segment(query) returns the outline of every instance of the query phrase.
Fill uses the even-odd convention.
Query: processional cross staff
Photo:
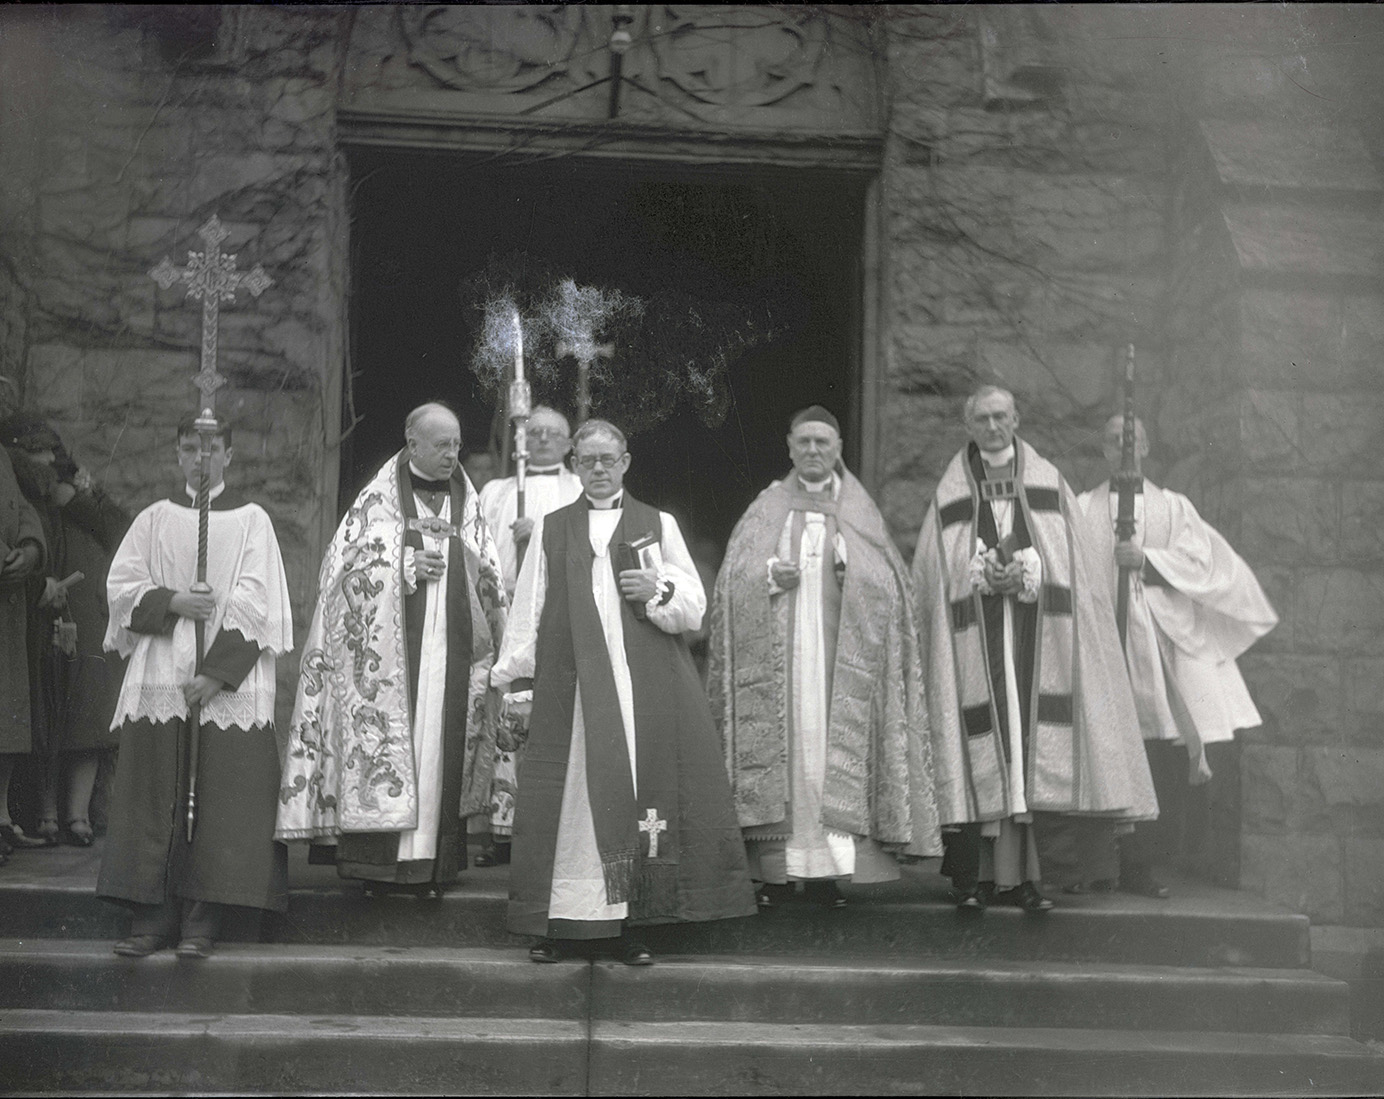
[[[525,517],[525,495],[528,458],[527,439],[527,424],[531,411],[531,390],[524,371],[522,320],[516,307],[513,314],[515,330],[514,375],[509,388],[509,416],[512,422],[514,435],[514,454],[516,466],[516,487],[517,518]],[[521,566],[527,546],[527,541],[516,544],[516,562]]]
[[[1135,496],[1142,483],[1142,476],[1137,464],[1134,376],[1134,345],[1130,342],[1127,346],[1125,367],[1121,456],[1121,467],[1115,478],[1117,493],[1117,506],[1115,533],[1118,542],[1131,541],[1136,531],[1135,516]],[[1126,645],[1132,567],[1121,565],[1119,569],[1116,612],[1117,625],[1122,646]]]
[[[228,380],[216,370],[220,305],[234,301],[237,291],[242,287],[257,297],[274,282],[259,263],[249,272],[237,271],[237,254],[223,254],[220,245],[230,234],[214,213],[197,232],[207,246],[204,252],[189,251],[187,267],[175,267],[166,256],[149,274],[165,291],[180,281],[187,285],[186,297],[202,300],[202,327],[200,372],[192,378],[200,393],[200,412],[194,423],[200,440],[199,477],[196,501],[198,512],[198,534],[196,578],[192,591],[203,594],[212,591],[206,581],[208,546],[211,443],[217,432],[215,394]],[[188,784],[186,802],[186,835],[191,843],[195,826],[200,737],[200,703],[189,705],[188,728]],[[195,618],[196,673],[201,672],[205,646],[205,622]]]

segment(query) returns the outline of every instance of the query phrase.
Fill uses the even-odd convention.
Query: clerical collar
[[[210,490],[208,497],[209,501],[217,499],[225,490],[226,486],[224,480]],[[195,488],[190,485],[185,485],[185,492],[187,496],[195,502],[197,493]]]
[[[441,493],[450,491],[450,481],[446,480],[440,481],[430,479],[420,472],[414,463],[410,460],[409,465],[410,477],[414,491],[419,492]]]
[[[564,467],[560,463],[555,465],[544,467],[529,467],[526,471],[526,476],[546,476],[550,475],[554,476],[559,475]]]
[[[1012,443],[1003,450],[993,453],[982,450],[980,451],[983,462],[988,466],[995,467],[1007,465],[1015,459],[1015,445]]]
[[[588,494],[583,494],[588,504],[588,510],[613,510],[623,507],[623,492],[618,492],[613,496],[604,500],[598,500],[594,499]]]

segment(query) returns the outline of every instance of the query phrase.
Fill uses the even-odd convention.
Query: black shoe
[[[1116,889],[1116,882],[1112,879],[1099,879],[1088,882],[1079,882],[1063,887],[1063,892],[1070,895],[1089,895],[1113,893]]]
[[[474,865],[479,868],[488,868],[500,865],[508,865],[511,860],[511,844],[506,842],[488,845],[479,852],[475,858]]]
[[[133,958],[141,958],[146,957],[170,945],[172,941],[163,935],[132,935],[115,943],[112,951],[119,956]]]
[[[957,906],[959,912],[968,913],[982,913],[993,899],[994,893],[994,882],[980,882],[975,887],[964,892]]]
[[[1118,888],[1122,892],[1143,896],[1155,899],[1169,899],[1171,890],[1151,874],[1145,873],[1129,878],[1121,878]]]
[[[209,937],[196,936],[183,939],[177,946],[175,950],[176,956],[181,959],[205,959],[210,957],[214,948],[214,940]]]
[[[529,949],[529,956],[531,961],[539,963],[555,963],[562,960],[562,950],[556,941],[549,939],[543,939]]]
[[[94,835],[90,823],[85,819],[78,818],[68,822],[66,830],[61,834],[61,842],[69,846],[82,847],[91,847],[94,842]],[[48,842],[55,844],[59,841],[56,837]]]
[[[639,942],[626,942],[623,947],[622,960],[627,966],[648,966],[654,964],[654,956],[647,946]]]
[[[1026,912],[1037,913],[1049,911],[1054,907],[1054,902],[1043,895],[1032,881],[1025,881],[1017,889],[1010,891],[1014,903]]]
[[[831,910],[841,909],[847,906],[847,899],[841,892],[836,881],[832,880],[811,881],[804,884],[804,890],[805,898],[814,903]]]
[[[792,883],[781,884],[757,883],[756,890],[756,904],[761,909],[770,909],[778,907],[790,901],[794,893],[794,887]]]
[[[7,849],[6,854],[19,849],[47,847],[51,845],[46,838],[28,836],[19,825],[9,824],[0,825],[0,845]]]

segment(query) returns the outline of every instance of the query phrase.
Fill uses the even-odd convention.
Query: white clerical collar
[[[527,474],[550,475],[554,473],[560,473],[565,467],[560,463],[544,466],[530,466],[526,469]]]
[[[1008,465],[1015,458],[1015,445],[1012,443],[1003,450],[993,453],[982,450],[981,455],[986,465],[993,467]]]
[[[225,490],[225,483],[224,480],[210,490],[208,497],[209,501],[217,499]],[[188,497],[195,502],[197,493],[195,488],[189,485],[185,485],[185,491]]]
[[[608,498],[602,500],[598,500],[585,493],[584,494],[591,510],[612,510],[621,508],[622,504],[623,492],[621,491]]]
[[[799,474],[798,477],[800,484],[805,491],[809,493],[820,493],[830,488],[833,484],[834,476],[831,474],[821,481],[815,482],[810,482],[805,479]]]

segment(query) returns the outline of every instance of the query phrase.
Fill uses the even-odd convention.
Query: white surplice
[[[182,687],[193,677],[197,661],[194,621],[178,616],[170,634],[140,634],[130,630],[131,619],[141,600],[153,589],[188,590],[196,579],[199,513],[195,506],[162,499],[142,511],[133,521],[112,558],[107,579],[109,618],[104,647],[129,659],[111,726],[142,719],[156,722],[186,719],[189,713]],[[249,728],[273,723],[276,691],[276,657],[293,649],[291,606],[281,554],[269,516],[258,504],[249,503],[237,508],[209,512],[206,580],[215,593],[215,606],[204,628],[204,642],[208,648],[222,629],[235,629],[263,651],[240,685],[219,692],[201,708],[201,723],[222,728]],[[221,495],[223,484],[210,493],[213,500]]]
[[[1237,657],[1275,625],[1277,617],[1247,565],[1212,527],[1203,520],[1187,497],[1145,481],[1143,492],[1135,494],[1135,545],[1142,548],[1149,564],[1169,583],[1168,587],[1145,583],[1141,571],[1132,573],[1127,624],[1126,658],[1144,739],[1186,741],[1195,760],[1203,744],[1232,740],[1235,730],[1257,727],[1262,721],[1235,662]],[[1106,484],[1080,496],[1092,548],[1110,562],[1103,571],[1114,587],[1118,584],[1118,569],[1113,563],[1118,495]]]
[[[627,918],[628,904],[607,904],[604,878],[588,794],[584,719],[579,684],[574,702],[572,735],[557,834],[548,919],[609,921]],[[608,555],[610,542],[624,509],[599,507],[588,512],[592,555],[591,591],[602,625],[604,643],[609,654],[628,749],[632,784],[637,788],[637,762],[632,683],[625,651],[619,586]],[[519,576],[505,636],[490,682],[504,690],[515,680],[534,676],[538,628],[547,594],[548,563],[542,550],[544,519],[537,519]],[[657,596],[647,604],[648,621],[671,635],[698,628],[706,609],[705,592],[677,524],[671,516],[660,511],[662,534],[661,554],[652,546],[649,564],[657,568],[660,581],[673,584],[673,596],[661,606]]]
[[[479,491],[479,505],[496,545],[507,595],[513,596],[519,571],[517,549],[511,527],[518,517],[518,490],[516,477],[491,479]],[[555,472],[539,473],[531,469],[525,483],[525,516],[536,519],[576,500],[582,493],[580,478],[564,466],[559,466]]]
[[[822,604],[822,585],[835,553],[845,554],[844,540],[838,535],[836,547],[827,544],[825,514],[813,511],[803,512],[803,528],[797,559],[792,558],[794,512],[790,511],[776,547],[776,557],[770,561],[770,592],[775,595],[779,589],[772,579],[772,565],[779,560],[797,564],[800,580],[793,594],[792,728],[794,735],[790,751],[793,831],[784,844],[785,872],[790,879],[809,880],[852,876],[856,869],[856,847],[854,837],[826,830],[821,823],[830,701],[827,692],[826,643]],[[800,481],[804,491],[834,498],[839,494],[839,480],[834,473],[826,481],[813,484]]]
[[[834,583],[835,560],[847,561],[846,541],[838,530],[833,544],[827,542],[824,512],[803,511],[803,529],[796,560],[793,556],[794,511],[788,514],[769,565],[768,580],[771,597],[784,591],[773,581],[772,566],[781,561],[798,565],[799,582],[792,595],[793,636],[790,768],[792,833],[782,842],[784,874],[789,881],[848,878],[865,883],[897,879],[897,864],[871,837],[857,837],[826,829],[822,822],[830,712],[823,592],[823,583]],[[798,479],[803,491],[832,499],[839,498],[841,481],[834,472],[827,480],[813,484]],[[751,841],[759,858],[766,858],[778,841]]]

